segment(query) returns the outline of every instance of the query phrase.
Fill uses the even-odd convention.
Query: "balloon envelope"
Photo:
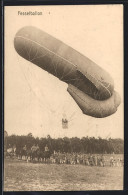
[[[35,27],[28,26],[19,30],[16,35],[14,39],[14,45],[16,50],[19,55],[48,72],[52,74],[64,82],[66,82],[69,86],[67,90],[76,102],[80,108],[83,112],[85,114],[95,117],[105,117],[115,113],[120,103],[120,98],[116,91],[114,93],[114,84],[113,80],[109,74],[99,66],[88,58],[64,43],[45,32]]]

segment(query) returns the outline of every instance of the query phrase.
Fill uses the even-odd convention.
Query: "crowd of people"
[[[82,164],[88,166],[99,166],[103,167],[108,166],[114,167],[112,166],[123,166],[123,159],[119,157],[117,158],[116,158],[112,156],[109,158],[107,157],[103,154],[90,154],[74,153],[67,153],[53,152],[55,153],[51,155],[50,160],[51,163],[64,164],[71,164],[73,165],[78,164]]]
[[[114,155],[96,154],[92,154],[74,153],[69,153],[63,152],[63,153],[59,151],[59,152],[54,151],[53,153],[50,153],[50,155],[41,155],[39,146],[34,144],[30,149],[31,153],[32,155],[32,153],[36,154],[32,160],[44,163],[59,164],[69,164],[73,165],[80,164],[88,166],[99,166],[103,167],[108,166],[114,167],[115,166],[123,166],[123,158],[122,158],[119,156]],[[31,160],[30,153],[27,152],[27,146],[25,145],[22,149],[22,154],[21,159],[27,159],[27,163],[28,162]],[[47,154],[49,153],[49,149],[47,145],[44,147],[44,151],[43,153]],[[13,148],[12,152],[16,153],[16,147],[13,147]],[[11,150],[11,148],[10,148],[6,151],[10,152]],[[18,156],[20,155],[17,155],[18,159],[19,158]],[[20,153],[21,155],[21,150]]]

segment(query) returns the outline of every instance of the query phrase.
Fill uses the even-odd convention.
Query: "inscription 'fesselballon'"
[[[83,113],[94,117],[101,118],[106,117],[116,112],[117,108],[120,104],[120,97],[118,93],[114,91],[114,84],[113,80],[109,74],[99,66],[92,61],[88,58],[64,43],[39,29],[31,26],[27,26],[19,30],[15,36],[14,41],[14,46],[18,54],[24,58],[60,79],[61,81],[66,82],[68,86],[67,90],[73,98],[83,112]]]

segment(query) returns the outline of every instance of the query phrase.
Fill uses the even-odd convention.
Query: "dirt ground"
[[[4,166],[4,191],[74,191],[97,190],[122,190],[123,188],[123,167],[93,167],[81,165],[69,165],[63,164],[59,165],[55,164],[29,163],[25,161],[20,161],[16,159],[5,159]]]

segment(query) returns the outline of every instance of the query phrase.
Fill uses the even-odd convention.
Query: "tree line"
[[[97,138],[93,137],[84,137],[80,138],[76,137],[68,138],[69,137],[59,138],[53,138],[49,135],[46,137],[40,137],[42,138],[37,137],[35,138],[32,134],[32,133],[27,134],[29,135],[24,135],[18,136],[20,135],[14,135],[6,136],[4,140],[5,148],[13,147],[15,145],[18,149],[22,148],[26,145],[29,150],[35,143],[35,145],[39,144],[38,145],[41,150],[44,150],[44,146],[45,148],[46,144],[51,152],[57,151],[55,152],[60,152],[72,153],[74,152],[79,153],[83,153],[90,154],[88,153],[95,154],[111,154],[113,153],[118,154],[122,154],[124,151],[124,143],[123,139],[117,138],[119,139],[114,139],[110,138],[108,139],[104,139],[100,137]]]

